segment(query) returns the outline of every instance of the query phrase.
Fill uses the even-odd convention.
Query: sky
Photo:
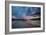
[[[12,6],[12,16],[14,16],[18,18],[26,16],[30,16],[40,14],[40,7],[29,7],[17,6]]]

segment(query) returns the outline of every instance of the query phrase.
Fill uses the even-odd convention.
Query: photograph
[[[17,6],[12,6],[12,28],[27,28],[36,27],[40,27],[40,9],[41,11],[40,7],[25,7],[21,6],[23,7]]]
[[[32,27],[32,31],[33,30],[37,29],[38,30],[42,29],[43,25],[42,26],[43,22],[41,25],[42,20],[41,20],[43,16],[42,17],[43,10],[43,6],[41,5],[35,5],[23,4],[10,4],[9,6],[9,10],[10,14],[9,12],[10,16],[9,14],[10,19],[9,17],[10,23],[9,24],[11,29],[15,30],[15,28],[18,32],[18,28],[20,30],[21,29],[25,30],[23,29],[27,30],[26,29],[28,30],[30,27],[30,31]]]

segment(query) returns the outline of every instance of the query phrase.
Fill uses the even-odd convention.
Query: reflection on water
[[[12,19],[12,28],[29,28],[36,27],[40,27],[40,17],[39,19],[35,19],[31,20],[33,19],[28,20],[20,19]]]

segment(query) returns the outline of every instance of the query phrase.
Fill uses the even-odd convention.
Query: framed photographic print
[[[44,26],[43,22],[44,23],[43,19],[44,21],[43,16],[44,18],[44,3],[40,3],[30,2],[25,2],[13,1],[6,1],[6,8],[5,6],[6,10],[5,8],[6,12],[5,15],[6,13],[6,24],[5,22],[6,26],[6,33],[18,33],[16,32],[20,33],[18,32],[22,33],[26,32],[24,33],[29,32],[36,32],[34,31],[38,32],[43,31]]]

